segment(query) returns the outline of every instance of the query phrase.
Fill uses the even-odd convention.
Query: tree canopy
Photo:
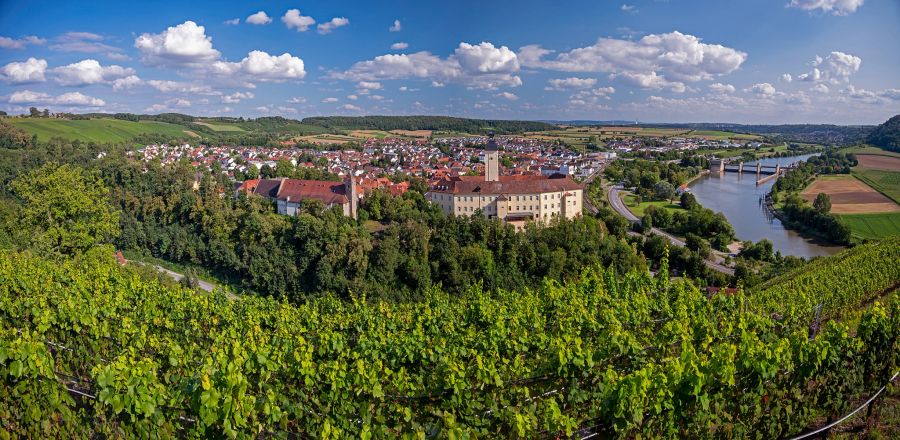
[[[70,254],[79,253],[100,243],[108,241],[119,233],[119,212],[113,209],[107,201],[107,188],[100,178],[76,166],[65,164],[48,163],[16,179],[11,186],[13,191],[23,202],[20,217],[22,224],[34,232],[30,239],[32,245],[39,249],[60,254]]]

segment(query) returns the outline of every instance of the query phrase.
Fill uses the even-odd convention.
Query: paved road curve
[[[158,265],[153,265],[156,269],[168,275],[177,281],[181,281],[184,277],[184,275],[164,268]],[[198,279],[198,286],[203,290],[209,292],[213,292],[216,286],[214,284]]]
[[[634,223],[639,223],[642,221],[632,213],[624,204],[618,194],[622,186],[611,186],[608,191],[608,198],[613,209],[630,221]],[[734,276],[734,270],[724,265],[724,254],[718,251],[714,251],[709,259],[705,260],[706,266],[721,273],[731,276]],[[656,228],[651,228],[651,233],[665,238],[674,245],[683,247],[687,244],[682,240],[674,236]]]

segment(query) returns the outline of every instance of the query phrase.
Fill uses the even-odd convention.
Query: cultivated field
[[[888,171],[872,169],[857,168],[853,170],[853,176],[865,183],[894,201],[896,203],[900,204],[900,171]]]
[[[525,137],[546,140],[557,140],[576,145],[584,145],[588,143],[591,136],[595,136],[601,141],[613,138],[646,137],[695,137],[716,140],[731,139],[742,141],[760,139],[761,136],[710,130],[694,130],[678,128],[658,128],[634,126],[606,126],[602,127],[590,126],[564,126],[563,130],[534,132],[526,132]]]
[[[854,241],[865,239],[875,240],[884,238],[889,236],[900,235],[900,213],[895,212],[893,213],[867,214],[861,214],[841,215],[840,217],[851,229]]]
[[[59,137],[64,139],[99,142],[123,142],[128,141],[141,134],[160,134],[177,139],[181,139],[191,135],[186,132],[185,127],[174,124],[152,121],[131,121],[107,118],[84,120],[49,119],[35,118],[7,118],[4,120],[30,133],[37,135],[40,140],[47,140],[53,137]]]
[[[193,123],[207,127],[214,131],[219,132],[245,132],[245,130],[239,126],[225,123],[213,123],[198,121],[196,121]]]
[[[383,139],[391,135],[388,132],[380,130],[352,130],[348,135],[361,139],[365,139],[372,138]]]
[[[883,155],[863,154],[858,154],[857,157],[859,163],[858,167],[859,168],[900,172],[900,157]]]
[[[874,146],[865,146],[861,147],[854,147],[841,150],[843,152],[849,153],[853,153],[857,155],[870,155],[887,156],[896,157],[900,158],[900,153],[888,151]]]
[[[805,200],[812,202],[820,192],[830,195],[832,205],[831,212],[835,214],[852,214],[900,212],[900,207],[889,198],[852,176],[846,175],[820,176],[800,194]]]
[[[409,137],[426,138],[432,136],[432,130],[391,130],[390,133],[396,135],[404,136]]]
[[[295,137],[294,140],[301,142],[307,142],[322,145],[339,145],[364,139],[358,137],[330,134],[321,134],[319,135],[314,135]]]

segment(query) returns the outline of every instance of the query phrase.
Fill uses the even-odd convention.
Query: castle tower
[[[485,159],[485,181],[499,181],[499,154],[498,147],[494,139],[494,133],[492,132],[488,134],[489,139],[484,153]]]
[[[359,200],[357,184],[355,177],[354,177],[351,172],[350,176],[349,181],[345,183],[347,190],[349,200],[350,204],[350,211],[349,216],[354,219],[358,219],[358,202]]]

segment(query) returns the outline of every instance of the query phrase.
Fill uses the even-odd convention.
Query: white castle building
[[[559,174],[548,176],[541,175],[527,176],[523,175],[507,176],[500,175],[498,147],[491,134],[485,150],[485,176],[457,176],[438,181],[426,195],[433,203],[440,206],[448,214],[468,216],[478,212],[489,218],[498,218],[520,229],[529,221],[537,221],[547,223],[554,218],[565,218],[569,219],[582,215],[584,187],[568,176]]]

